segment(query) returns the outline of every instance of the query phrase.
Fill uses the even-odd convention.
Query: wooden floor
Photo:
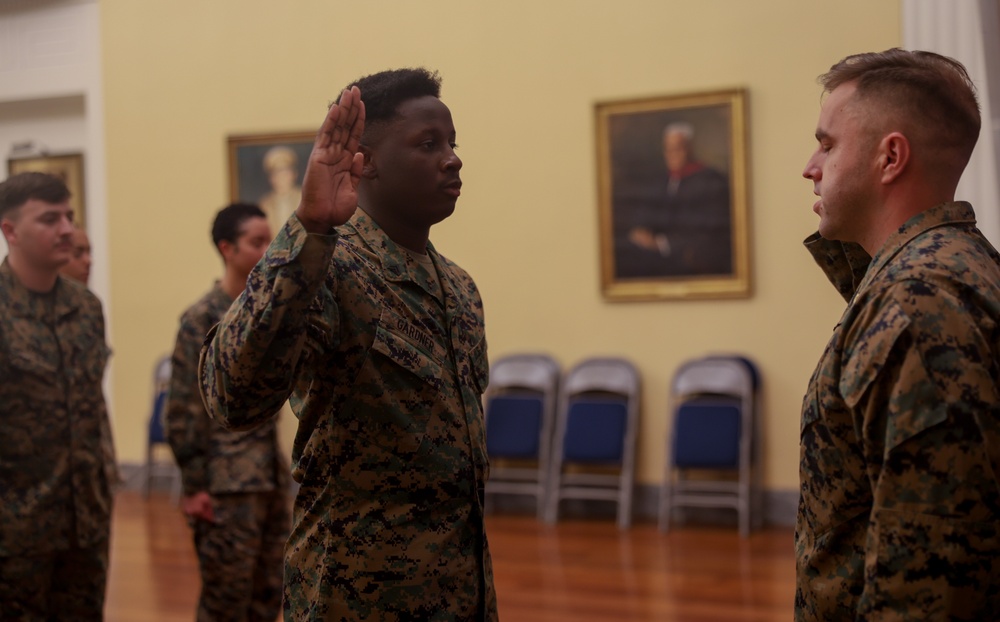
[[[792,616],[794,566],[791,530],[765,530],[741,541],[733,528],[680,527],[664,536],[651,524],[638,524],[622,534],[611,521],[566,520],[550,528],[532,517],[495,515],[487,518],[501,618],[505,622],[597,622],[643,620],[690,622],[789,621]],[[116,502],[106,613],[107,622],[192,622],[199,588],[198,570],[188,529],[178,509],[163,495],[154,495],[148,502],[135,493],[122,492]]]

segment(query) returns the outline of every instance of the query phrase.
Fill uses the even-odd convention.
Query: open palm
[[[347,222],[357,209],[357,190],[363,166],[363,155],[359,150],[361,136],[364,128],[365,112],[359,89],[355,86],[343,92],[339,102],[331,107],[317,135],[308,163],[302,186],[302,200],[296,212],[308,232],[328,233],[331,228]]]

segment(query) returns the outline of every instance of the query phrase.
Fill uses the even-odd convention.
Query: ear
[[[879,144],[878,160],[882,184],[890,184],[897,180],[909,165],[911,153],[908,139],[901,132],[893,132],[883,137]]]
[[[8,242],[12,242],[16,237],[14,224],[11,220],[4,218],[0,220],[0,231],[2,231],[4,237]]]
[[[359,150],[364,156],[364,161],[361,175],[362,178],[371,180],[378,178],[377,167],[374,161],[374,154],[371,148],[362,144],[359,148]]]
[[[228,263],[229,259],[233,253],[235,248],[235,244],[227,240],[223,240],[219,242],[218,247],[219,252],[223,259],[224,263]]]

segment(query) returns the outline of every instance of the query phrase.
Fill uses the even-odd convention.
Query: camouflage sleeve
[[[218,326],[210,332],[202,352],[200,370],[202,394],[210,414],[223,426],[232,429],[249,429],[264,423],[277,413],[288,398],[295,383],[300,358],[309,335],[307,317],[310,305],[327,275],[338,236],[308,234],[294,213],[250,275],[246,289],[234,303]],[[324,308],[325,322],[336,332],[336,308]]]
[[[184,493],[189,496],[202,491],[207,491],[209,479],[207,469],[211,423],[200,395],[198,379],[198,364],[200,348],[212,324],[204,313],[199,314],[195,309],[191,309],[182,316],[171,360],[171,374],[168,398],[165,414],[165,430],[168,442],[181,471]]]
[[[972,309],[955,296],[916,280],[896,285],[865,318],[863,332],[854,340],[841,377],[841,393],[858,415],[857,424],[868,473],[842,473],[842,477],[868,478],[874,496],[866,543],[865,584],[858,611],[859,620],[923,620],[931,612],[947,612],[969,620],[962,613],[982,610],[984,586],[990,586],[998,557],[998,518],[993,512],[1000,497],[987,439],[995,437],[1000,399],[993,375],[992,349],[974,320]]]

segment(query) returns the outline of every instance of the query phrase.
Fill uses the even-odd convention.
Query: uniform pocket
[[[379,326],[370,350],[351,391],[351,398],[344,411],[346,418],[354,422],[356,433],[365,438],[368,445],[396,455],[416,453],[422,441],[428,422],[435,408],[439,407],[446,384],[444,371],[441,365],[413,345],[406,338]]]
[[[855,321],[862,322],[867,327],[863,333],[853,341],[855,345],[846,355],[839,385],[839,390],[845,401],[851,408],[855,408],[883,369],[896,343],[910,326],[910,319],[899,305],[893,300],[889,299],[878,308],[876,317],[870,318],[860,318]]]

